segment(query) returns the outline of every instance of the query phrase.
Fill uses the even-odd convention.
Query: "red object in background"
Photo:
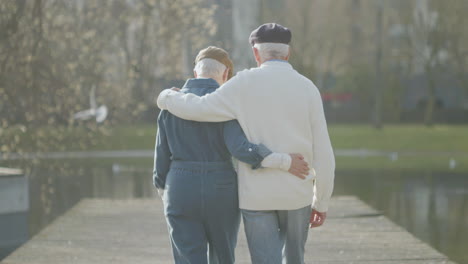
[[[322,100],[326,102],[329,101],[337,101],[343,103],[352,100],[353,94],[348,92],[346,93],[323,93],[322,96]]]

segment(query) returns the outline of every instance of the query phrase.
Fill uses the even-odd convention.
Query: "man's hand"
[[[171,90],[179,92],[181,89],[176,87],[172,87]]]
[[[313,209],[311,214],[310,221],[310,228],[318,227],[322,225],[324,222],[326,218],[327,214],[326,212],[319,212],[314,209]]]
[[[291,157],[291,164],[290,168],[288,172],[302,179],[304,179],[308,176],[309,172],[309,168],[308,164],[304,159],[304,157],[300,154],[289,154]]]

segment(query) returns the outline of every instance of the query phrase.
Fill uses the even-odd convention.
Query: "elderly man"
[[[166,111],[162,111],[158,119],[158,133],[156,143],[154,184],[163,195],[165,214],[169,228],[174,258],[177,264],[206,263],[214,264],[218,263],[225,264],[234,263],[234,252],[240,220],[237,190],[237,177],[231,161],[231,155],[255,169],[262,167],[277,168],[289,171],[300,178],[308,174],[308,167],[306,162],[302,160],[301,155],[273,153],[264,146],[250,143],[236,120],[220,123],[202,123],[184,120],[176,117]],[[200,52],[195,61],[194,78],[187,81],[182,92],[189,94],[203,95],[214,91],[232,76],[232,63],[224,50],[214,47],[208,47]]]
[[[275,23],[263,24],[251,33],[250,42],[258,67],[242,71],[214,92],[201,97],[191,94],[184,94],[169,90],[163,91],[158,98],[158,106],[184,119],[209,122],[216,122],[237,119],[250,141],[267,145],[272,151],[284,153],[295,152],[304,154],[305,160],[310,163],[317,173],[314,177],[305,179],[293,177],[282,171],[269,169],[253,170],[245,164],[239,165],[239,200],[244,222],[246,235],[253,263],[278,264],[284,259],[284,263],[293,264],[304,263],[305,244],[308,234],[308,226],[313,227],[319,226],[324,222],[333,187],[335,163],[319,91],[311,81],[297,72],[289,63],[291,33],[289,29]]]

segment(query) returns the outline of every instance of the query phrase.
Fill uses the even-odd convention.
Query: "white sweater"
[[[309,164],[316,172],[315,180],[302,180],[284,171],[271,169],[252,170],[247,164],[239,163],[238,179],[239,183],[239,201],[241,209],[258,210],[292,210],[304,207],[311,204],[317,211],[324,212],[328,210],[328,205],[333,189],[335,163],[333,151],[329,137],[320,94],[315,85],[308,79],[296,72],[289,63],[281,61],[267,61],[257,68],[242,71],[214,92],[201,97],[191,94],[184,94],[169,90],[163,91],[158,98],[158,106],[162,109],[166,109],[180,118],[197,121],[210,122],[218,122],[237,119],[251,143],[263,143],[274,152],[283,153],[302,153]]]

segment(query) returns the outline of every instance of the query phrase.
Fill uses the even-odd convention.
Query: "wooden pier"
[[[162,203],[158,200],[111,200],[85,199],[51,224],[0,263],[5,264],[56,264],[69,263],[120,264],[173,263],[166,225],[162,211]],[[451,263],[447,257],[419,240],[355,197],[337,197],[332,199],[331,208],[325,226],[311,230],[306,248],[306,263],[332,263],[337,264],[354,263],[401,264],[420,264]],[[236,263],[250,263],[250,258],[242,227],[240,234],[236,252]]]

